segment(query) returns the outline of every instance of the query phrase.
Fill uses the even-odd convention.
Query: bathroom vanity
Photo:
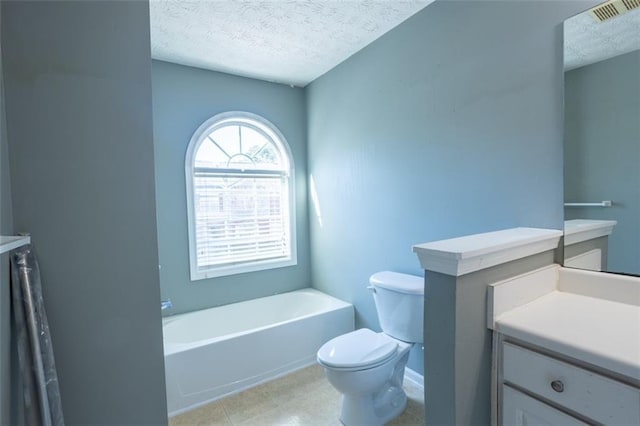
[[[488,326],[493,332],[492,395],[492,425],[554,424],[571,425],[595,424],[632,425],[640,424],[640,278],[569,269],[555,264],[490,285],[487,300]]]
[[[557,425],[603,424],[608,425],[640,425],[640,278],[636,277],[561,267],[557,262],[561,231],[532,228],[514,228],[416,245],[414,249],[425,271],[425,410],[428,424]]]

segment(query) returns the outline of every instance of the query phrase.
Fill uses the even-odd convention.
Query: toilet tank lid
[[[372,274],[369,280],[371,285],[382,288],[407,294],[424,295],[424,278],[419,276],[411,275],[390,271],[383,271]]]

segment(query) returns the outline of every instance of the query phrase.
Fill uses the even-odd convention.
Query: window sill
[[[204,279],[214,278],[235,275],[244,273],[255,272],[272,269],[297,265],[297,260],[294,256],[293,258],[258,261],[243,264],[196,270],[192,269],[190,276],[192,282]]]

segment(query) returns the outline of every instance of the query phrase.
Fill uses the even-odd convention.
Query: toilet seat
[[[375,367],[382,364],[390,358],[397,352],[398,344],[395,340],[383,333],[376,333],[368,329],[360,329],[355,331],[339,336],[329,341],[322,346],[318,352],[317,357],[319,362],[329,368],[344,370],[360,370]]]

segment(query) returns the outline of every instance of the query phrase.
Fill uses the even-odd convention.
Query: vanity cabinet
[[[492,425],[616,425],[640,425],[640,320],[640,278],[571,269],[553,265],[489,284],[487,296],[487,327],[493,331],[492,366]]]
[[[543,352],[524,343],[506,340],[497,332],[496,358],[498,397],[498,425],[529,425],[533,424],[568,425],[600,424],[611,425],[640,425],[640,389],[596,371],[578,364],[579,360],[569,360],[560,353]]]

